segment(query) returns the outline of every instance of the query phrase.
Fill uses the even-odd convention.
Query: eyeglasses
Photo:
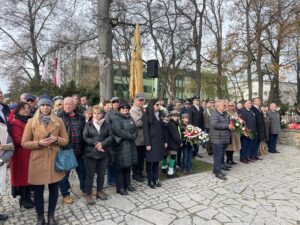
[[[233,107],[235,106],[233,105],[227,105]]]

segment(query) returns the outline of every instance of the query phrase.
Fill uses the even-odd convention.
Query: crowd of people
[[[242,104],[236,105],[233,101],[211,99],[201,102],[199,96],[194,96],[191,100],[181,101],[177,99],[171,104],[166,106],[164,102],[157,99],[153,99],[146,102],[143,94],[137,94],[133,100],[133,104],[122,102],[117,96],[94,107],[89,106],[87,98],[76,94],[69,97],[56,96],[52,98],[46,94],[38,97],[31,94],[25,93],[20,96],[20,102],[10,107],[3,103],[3,96],[0,90],[0,124],[7,129],[1,129],[0,137],[7,137],[6,143],[1,142],[0,149],[0,168],[10,161],[11,185],[13,198],[19,196],[19,205],[27,209],[35,208],[37,215],[37,225],[45,224],[44,213],[44,189],[47,184],[49,190],[48,225],[57,225],[54,215],[59,193],[62,195],[64,204],[72,204],[73,200],[70,191],[69,175],[71,171],[56,171],[55,162],[58,152],[68,149],[73,149],[77,163],[76,171],[79,181],[81,191],[88,205],[95,205],[95,199],[106,200],[107,196],[103,189],[106,173],[109,185],[115,185],[117,194],[126,195],[135,191],[131,179],[141,182],[147,181],[148,187],[154,189],[162,186],[159,177],[159,170],[170,178],[177,177],[176,171],[183,171],[186,175],[192,172],[192,158],[203,157],[199,153],[200,144],[214,160],[214,167],[213,172],[216,177],[223,180],[227,179],[224,171],[229,171],[236,163],[233,156],[234,152],[240,151],[240,162],[247,164],[260,160],[260,156],[267,154],[266,147],[270,153],[278,153],[276,146],[277,138],[280,131],[280,116],[275,103],[262,107],[259,99],[248,100]],[[189,124],[198,127],[209,134],[209,142],[193,144],[183,133]],[[235,126],[231,121],[231,115],[241,118],[247,129],[251,130],[251,136],[238,133]],[[95,173],[97,177],[95,190],[93,190],[93,184]],[[0,213],[0,220],[7,220],[6,215]],[[9,147],[12,141],[14,148]]]

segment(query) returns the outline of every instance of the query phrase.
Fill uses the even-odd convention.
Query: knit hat
[[[53,101],[51,97],[47,95],[43,95],[39,97],[38,106],[39,107],[42,105],[48,105],[52,107],[53,105]]]
[[[110,103],[113,103],[120,102],[120,101],[119,97],[113,97],[110,101]]]

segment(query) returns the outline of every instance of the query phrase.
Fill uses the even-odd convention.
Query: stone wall
[[[279,143],[282,144],[294,146],[298,147],[300,150],[300,130],[293,130],[283,129],[279,137]]]

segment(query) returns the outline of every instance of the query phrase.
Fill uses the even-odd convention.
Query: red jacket
[[[21,142],[24,130],[24,129],[26,125],[27,124],[18,119],[17,119],[12,118],[10,122],[11,126],[11,134],[14,145],[15,148],[13,157],[10,161],[11,181],[11,185],[14,187],[23,186],[27,186],[29,185],[28,180],[28,176],[29,162],[31,151],[28,149],[26,149],[21,146]]]

